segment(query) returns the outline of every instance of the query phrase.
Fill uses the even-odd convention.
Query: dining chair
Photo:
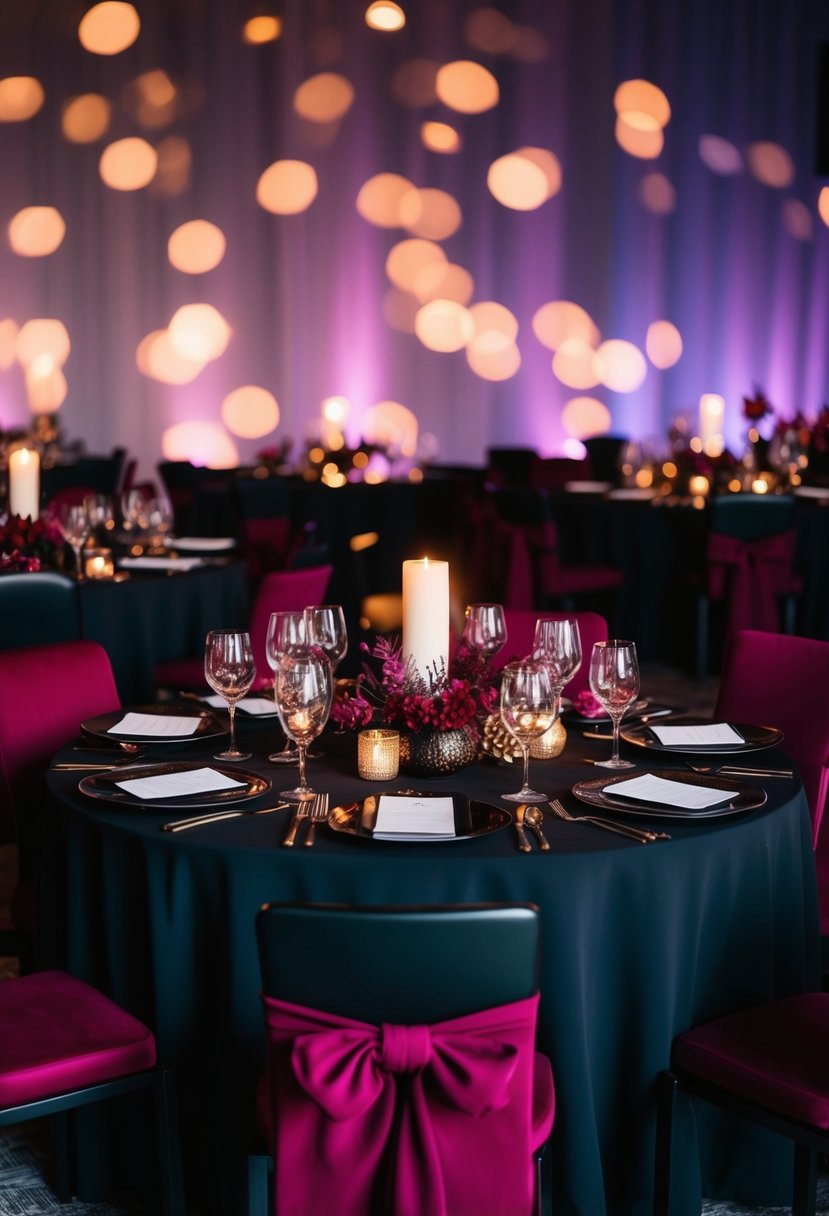
[[[670,1069],[659,1074],[654,1197],[654,1216],[669,1216],[674,1109],[678,1092],[709,1102],[789,1138],[795,1143],[792,1216],[813,1216],[815,1209],[816,1156],[829,1150],[829,993],[804,993],[741,1010],[686,1031],[673,1040]]]
[[[76,582],[68,576],[48,571],[39,571],[30,573],[5,573],[0,580],[0,651],[50,642],[67,642],[81,638],[80,601]]]
[[[794,634],[797,603],[803,589],[803,579],[794,571],[796,532],[794,528],[795,499],[790,495],[722,494],[711,499],[702,569],[689,571],[695,590],[697,677],[703,678],[708,670],[712,605],[721,604],[725,613],[724,632],[725,646],[735,630],[749,628],[772,632]]]
[[[268,904],[256,916],[268,1056],[267,1073],[258,1087],[257,1128],[274,1155],[256,1153],[249,1158],[249,1216],[267,1216],[271,1191],[277,1216],[329,1211],[345,1216],[448,1212],[456,1216],[487,1211],[488,1216],[528,1216],[541,1210],[541,1156],[552,1129],[555,1101],[550,1060],[535,1051],[540,913],[533,905],[483,905],[395,908]]]
[[[601,614],[590,611],[558,612],[540,612],[524,609],[505,608],[504,612],[507,629],[507,641],[505,646],[493,659],[493,669],[500,670],[506,663],[531,654],[534,646],[535,625],[538,619],[573,619],[578,623],[582,652],[582,665],[564,689],[565,695],[572,698],[589,687],[589,663],[594,643],[609,639],[608,622]]]
[[[12,923],[17,932],[25,935],[27,962],[36,939],[36,910],[35,883],[40,854],[40,823],[44,773],[53,753],[77,732],[82,720],[119,708],[120,702],[109,658],[104,648],[94,641],[78,640],[0,651],[0,842],[17,844],[18,882],[11,899]]]
[[[154,1103],[163,1216],[185,1216],[174,1083],[171,1070],[158,1064],[155,1037],[145,1025],[86,982],[62,970],[48,970],[0,982],[0,1128],[43,1117],[52,1117],[57,1197],[67,1203],[74,1191],[69,1148],[69,1111],[142,1090],[151,1092]]]

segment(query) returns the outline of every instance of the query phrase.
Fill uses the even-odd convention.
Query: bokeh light
[[[173,461],[188,461],[198,466],[213,468],[233,468],[239,464],[239,455],[235,442],[218,422],[190,420],[170,426],[162,435],[162,452],[165,459]]]
[[[243,40],[252,45],[260,45],[277,40],[282,32],[282,19],[276,15],[260,14],[247,20],[243,28]]]
[[[387,324],[397,331],[413,335],[415,331],[415,318],[422,302],[410,292],[391,287],[385,292],[382,303],[382,311],[383,317]]]
[[[663,173],[653,172],[644,175],[639,184],[638,193],[640,200],[645,207],[654,214],[661,215],[667,215],[673,213],[676,208],[676,191],[673,185]]]
[[[813,226],[811,212],[800,200],[789,198],[784,201],[782,211],[783,224],[787,232],[795,239],[803,241],[810,241],[813,236]]]
[[[474,329],[473,343],[479,346],[479,349],[487,349],[491,352],[499,348],[504,348],[514,343],[517,337],[519,326],[517,318],[507,307],[495,301],[480,301],[469,309]]]
[[[51,255],[61,244],[66,233],[66,224],[58,210],[50,206],[34,206],[25,208],[15,214],[9,223],[8,229],[9,241],[12,249],[16,254],[26,257],[39,257]]]
[[[558,159],[549,149],[531,146],[525,146],[518,149],[515,154],[535,164],[544,174],[547,181],[547,198],[553,197],[560,191],[562,183],[562,172],[561,165]]]
[[[267,390],[258,386],[246,385],[234,390],[225,396],[221,406],[221,418],[228,430],[238,437],[251,439],[260,438],[270,433],[277,427],[280,417],[280,411],[276,398]]]
[[[576,397],[567,402],[562,412],[562,424],[565,431],[571,436],[577,439],[582,439],[606,433],[610,430],[612,420],[609,409],[599,400],[591,397]]]
[[[654,130],[664,128],[670,120],[671,110],[667,97],[662,90],[650,82],[642,79],[633,79],[624,82],[618,86],[614,96],[614,107],[618,115],[624,116],[627,126],[644,130]]]
[[[141,189],[151,182],[156,172],[158,159],[155,149],[141,137],[128,137],[110,143],[102,152],[99,163],[100,176],[108,187],[121,191],[131,191]]]
[[[630,125],[627,121],[627,115],[619,114],[616,119],[615,134],[617,142],[622,149],[630,155],[642,159],[656,159],[661,153],[664,146],[664,136],[661,128],[646,129]]]
[[[110,123],[112,106],[108,99],[98,93],[87,93],[74,97],[65,103],[62,114],[61,123],[64,136],[69,142],[81,144],[96,142],[107,132]]]
[[[435,299],[422,306],[415,316],[415,333],[424,346],[436,352],[449,353],[462,349],[472,337],[474,333],[474,325],[469,312],[464,306],[450,300]]]
[[[541,344],[554,351],[567,339],[576,339],[592,348],[597,347],[601,336],[598,328],[586,310],[576,303],[566,300],[557,300],[545,303],[537,310],[532,319],[533,332]]]
[[[139,35],[141,25],[139,16],[133,5],[120,0],[105,0],[87,11],[81,20],[78,29],[78,37],[83,47],[91,53],[108,56],[118,54],[133,44]]]
[[[0,370],[5,371],[12,367],[17,359],[17,344],[19,329],[17,322],[12,318],[6,318],[0,321]]]
[[[54,318],[35,318],[26,322],[20,329],[17,337],[16,350],[17,360],[24,366],[28,366],[45,355],[53,365],[62,366],[66,361],[71,350],[71,341],[65,325],[61,320]]]
[[[549,59],[550,51],[549,43],[543,33],[534,27],[520,25],[515,27],[515,37],[510,52],[513,58],[522,62],[537,64]]]
[[[393,0],[373,0],[366,10],[365,15],[366,24],[373,29],[384,32],[394,32],[403,28],[406,22],[405,11]]]
[[[207,303],[195,303],[182,306],[173,314],[168,327],[169,337],[174,350],[187,359],[195,361],[208,361],[217,359],[224,353],[232,333],[230,326],[215,307]]]
[[[791,185],[794,178],[794,165],[788,152],[778,144],[770,141],[759,141],[747,145],[746,152],[748,169],[757,181],[774,188],[783,188]]]
[[[25,369],[25,383],[29,407],[34,414],[50,414],[59,409],[65,400],[68,392],[68,385],[61,367],[56,365],[48,356],[41,356]]]
[[[552,371],[561,383],[570,388],[583,389],[595,387],[600,381],[594,365],[595,352],[592,346],[578,337],[567,337],[558,346],[552,359]]]
[[[366,410],[361,419],[361,428],[363,439],[368,443],[396,448],[405,456],[412,457],[416,454],[418,435],[418,421],[413,412],[404,405],[395,401],[386,400],[378,403]]]
[[[331,123],[339,121],[348,111],[353,103],[355,92],[351,83],[342,75],[330,72],[324,72],[307,79],[296,89],[293,102],[296,113],[307,121],[315,123]]]
[[[818,200],[818,209],[819,215],[824,224],[829,226],[829,186],[825,186],[820,189]]]
[[[424,108],[433,105],[437,100],[436,82],[440,66],[436,61],[423,58],[415,58],[404,62],[395,72],[392,78],[391,89],[395,98],[403,104],[412,109]]]
[[[454,301],[460,304],[467,305],[474,295],[475,285],[472,276],[464,267],[451,263],[434,262],[425,266],[416,273],[412,288],[413,295],[422,304],[434,299],[440,298]]]
[[[411,238],[399,242],[393,246],[386,258],[385,268],[389,280],[396,286],[404,291],[415,292],[418,274],[426,267],[436,263],[444,265],[448,260],[443,249],[433,242],[418,238]]]
[[[189,359],[181,355],[172,344],[168,330],[154,330],[139,343],[136,352],[136,365],[142,374],[163,383],[173,385],[182,385],[192,382],[200,373],[205,365],[205,360]]]
[[[601,344],[595,354],[594,365],[599,381],[612,391],[623,393],[633,392],[642,385],[647,373],[647,363],[641,351],[633,343],[619,339],[610,339]]]
[[[178,92],[167,72],[161,69],[155,69],[143,73],[130,82],[123,91],[123,105],[128,114],[140,125],[148,129],[157,130],[173,122],[178,114]]]
[[[499,88],[497,80],[489,70],[482,65],[470,60],[459,60],[445,64],[438,70],[435,86],[438,98],[450,108],[465,114],[476,114],[484,112],[496,106],[499,100]]]
[[[176,269],[188,274],[202,274],[214,269],[223,259],[226,248],[226,239],[223,232],[217,225],[205,220],[198,219],[184,223],[174,230],[168,240],[168,257],[170,262]]]
[[[316,197],[318,190],[317,175],[312,166],[301,160],[277,160],[263,172],[258,181],[256,189],[256,201],[267,211],[281,215],[291,215],[300,213],[308,208]]]
[[[400,204],[400,213],[403,226],[415,235],[427,239],[437,241],[446,239],[451,236],[460,228],[462,221],[462,214],[460,206],[454,197],[446,191],[434,188],[415,189],[414,187],[403,195]]]
[[[361,187],[356,200],[356,211],[367,221],[379,227],[390,228],[402,226],[401,217],[401,204],[404,197],[415,188],[409,179],[401,175],[393,173],[380,173],[367,180]]]
[[[503,344],[500,340],[502,336],[489,331],[479,338],[473,338],[468,345],[466,351],[466,359],[471,370],[482,379],[494,382],[499,382],[510,378],[518,372],[521,366],[521,355],[516,343]]]
[[[683,349],[683,344],[680,332],[674,324],[666,320],[659,320],[654,322],[648,327],[646,339],[646,349],[648,357],[654,366],[663,370],[675,365],[681,356]]]
[[[483,53],[495,55],[508,53],[515,44],[517,35],[516,27],[506,15],[491,7],[485,7],[471,11],[464,23],[463,32],[465,40],[472,48]]]
[[[335,395],[324,399],[321,405],[321,414],[326,423],[341,428],[347,419],[351,408],[348,399],[340,395]]]
[[[36,78],[29,76],[13,76],[0,79],[0,122],[15,122],[27,120],[35,115],[42,107],[45,97],[43,88]]]
[[[487,186],[498,202],[511,209],[525,211],[534,210],[541,206],[549,196],[547,175],[536,163],[517,153],[510,153],[496,159],[490,166],[487,173]]]
[[[425,121],[421,127],[421,139],[423,144],[428,150],[442,154],[454,154],[460,152],[462,147],[462,140],[457,130],[449,124],[436,121]]]
[[[743,159],[739,151],[734,144],[716,135],[706,134],[699,139],[699,155],[704,164],[713,172],[719,175],[726,176],[735,175],[743,171]]]
[[[157,148],[157,168],[155,176],[149,187],[150,193],[161,198],[172,198],[182,194],[189,188],[192,163],[192,154],[189,143],[182,136],[169,136],[160,141]]]

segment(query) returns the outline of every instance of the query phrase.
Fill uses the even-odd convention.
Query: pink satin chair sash
[[[713,532],[709,534],[706,551],[707,560],[713,569],[709,572],[709,586],[712,593],[722,595],[726,588],[719,566],[730,572],[729,635],[740,629],[755,629],[771,632],[779,632],[779,626],[776,596],[786,590],[781,581],[791,572],[796,533],[793,530],[749,542],[725,534]]]
[[[484,1211],[490,1216],[526,1216],[533,1206],[533,1178],[530,1142],[535,1031],[539,996],[429,1026],[373,1025],[263,997],[269,1049],[266,1091],[260,1094],[260,1118],[274,1148],[276,1212],[281,1216],[303,1216],[335,1212],[340,1216],[445,1216]]]

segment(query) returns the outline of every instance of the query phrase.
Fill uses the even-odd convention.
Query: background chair
[[[298,1158],[289,1156],[292,1133],[303,1130],[316,1139],[314,1169],[299,1170],[306,1204],[294,1210],[327,1210],[318,1198],[322,1190],[342,1186],[340,1212],[351,1211],[343,1197],[359,1202],[355,1186],[378,1201],[357,1210],[387,1213],[388,1195],[369,1174],[366,1157],[335,1159],[339,1128],[303,1093],[289,1069],[286,1045],[302,1051],[297,1037],[282,1034],[279,1023],[284,1014],[337,1027],[345,1018],[358,1035],[368,1031],[382,1045],[376,1076],[408,1072],[414,1101],[416,1066],[407,1049],[417,1055],[424,1045],[423,1029],[430,1026],[432,1043],[440,1033],[437,1024],[457,1020],[458,1044],[468,1032],[485,1053],[493,1051],[493,1039],[484,1031],[489,1010],[495,1019],[506,1005],[519,1021],[537,991],[539,916],[535,907],[496,905],[431,908],[358,908],[270,905],[260,911],[256,924],[269,1043],[268,1075],[260,1087],[258,1110],[260,1130],[269,1144],[276,1134],[276,1187],[284,1194],[296,1179]],[[500,1110],[507,1113],[509,1146],[500,1154],[493,1151],[493,1127],[487,1116],[471,1117],[445,1107],[433,1122],[448,1210],[456,1216],[469,1212],[508,1212],[513,1216],[540,1210],[540,1154],[553,1125],[554,1095],[549,1060],[534,1053],[534,1014],[523,1031],[529,1039],[516,1058],[514,1099]],[[249,1160],[249,1216],[266,1216],[268,1158],[258,1154]],[[378,1137],[377,1107],[370,1112],[372,1169],[388,1159]],[[271,1114],[287,1103],[293,1115],[276,1129]],[[406,1124],[408,1104],[398,1096],[398,1116]],[[519,1076],[528,1084],[522,1106]],[[288,1168],[280,1167],[280,1143]],[[309,1201],[319,1184],[316,1207]],[[424,1182],[410,1179],[413,1189]]]
[[[0,1127],[54,1115],[56,1191],[61,1201],[68,1201],[73,1193],[68,1146],[67,1111],[144,1089],[151,1091],[154,1100],[163,1210],[166,1216],[185,1216],[174,1089],[170,1070],[157,1065],[155,1040],[149,1029],[90,985],[63,971],[45,971],[0,983]]]
[[[571,698],[589,687],[589,664],[594,643],[609,638],[607,619],[597,613],[586,611],[578,611],[570,613],[540,612],[518,609],[504,609],[508,635],[506,645],[493,661],[493,666],[497,671],[508,662],[527,656],[533,651],[535,624],[538,619],[574,619],[578,623],[582,649],[582,665],[564,689],[564,695]]]
[[[32,645],[73,641],[81,638],[80,601],[76,582],[67,576],[47,571],[4,574],[0,580],[0,651]]]
[[[829,993],[806,993],[737,1012],[685,1032],[673,1041],[670,1070],[659,1075],[654,1216],[669,1216],[673,1118],[676,1093],[680,1091],[705,1100],[790,1138],[795,1144],[792,1216],[813,1216],[815,1209],[816,1154],[829,1151]]]
[[[793,570],[796,536],[793,524],[795,500],[792,496],[739,494],[715,496],[710,503],[703,569],[690,572],[696,588],[696,665],[698,678],[704,677],[708,668],[711,607],[714,603],[723,605],[726,618],[724,625],[725,645],[737,629],[754,628],[769,632],[782,630],[788,634],[794,634],[797,600],[803,589],[803,581]]]
[[[18,882],[11,901],[12,925],[25,939],[21,969],[27,968],[36,937],[36,904],[35,881],[40,853],[42,778],[52,754],[78,731],[81,720],[117,709],[120,703],[110,662],[105,650],[96,642],[80,640],[0,651],[0,842],[17,844]]]

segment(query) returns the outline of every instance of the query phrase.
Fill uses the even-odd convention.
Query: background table
[[[645,846],[590,828],[547,819],[551,853],[518,854],[512,827],[473,841],[395,845],[349,838],[321,827],[314,850],[280,848],[288,813],[232,820],[173,836],[159,829],[175,812],[123,811],[79,796],[76,774],[57,773],[48,777],[46,925],[52,929],[48,958],[99,985],[155,1028],[161,1055],[177,1067],[191,1181],[202,1204],[223,1216],[243,1209],[236,1189],[252,1120],[254,1087],[265,1055],[253,924],[257,908],[268,900],[382,904],[531,901],[542,915],[539,1044],[552,1058],[559,1100],[550,1161],[555,1212],[621,1216],[650,1212],[656,1074],[667,1064],[673,1035],[697,1022],[746,1005],[813,987],[817,984],[818,917],[808,811],[798,782],[777,781],[763,809],[705,824],[670,827],[673,841]],[[788,1203],[789,1149],[772,1136],[742,1127],[724,1134],[722,1114],[699,1114],[704,1194],[730,1194],[745,1202]],[[322,740],[326,758],[310,762],[312,784],[344,802],[380,789],[356,778],[356,738],[331,735]],[[603,754],[610,745],[572,735],[563,758],[533,765],[533,780],[554,796],[591,772],[580,758]],[[414,781],[423,789],[459,789],[492,802],[519,784],[520,772],[485,761],[440,782]],[[697,1132],[689,1107],[682,1107],[677,1132],[682,1151],[676,1172],[676,1216],[699,1211],[700,1189],[693,1168]],[[251,765],[273,777],[275,791],[292,781],[295,770],[278,770],[261,759],[277,742],[274,723],[243,727],[258,757]]]

